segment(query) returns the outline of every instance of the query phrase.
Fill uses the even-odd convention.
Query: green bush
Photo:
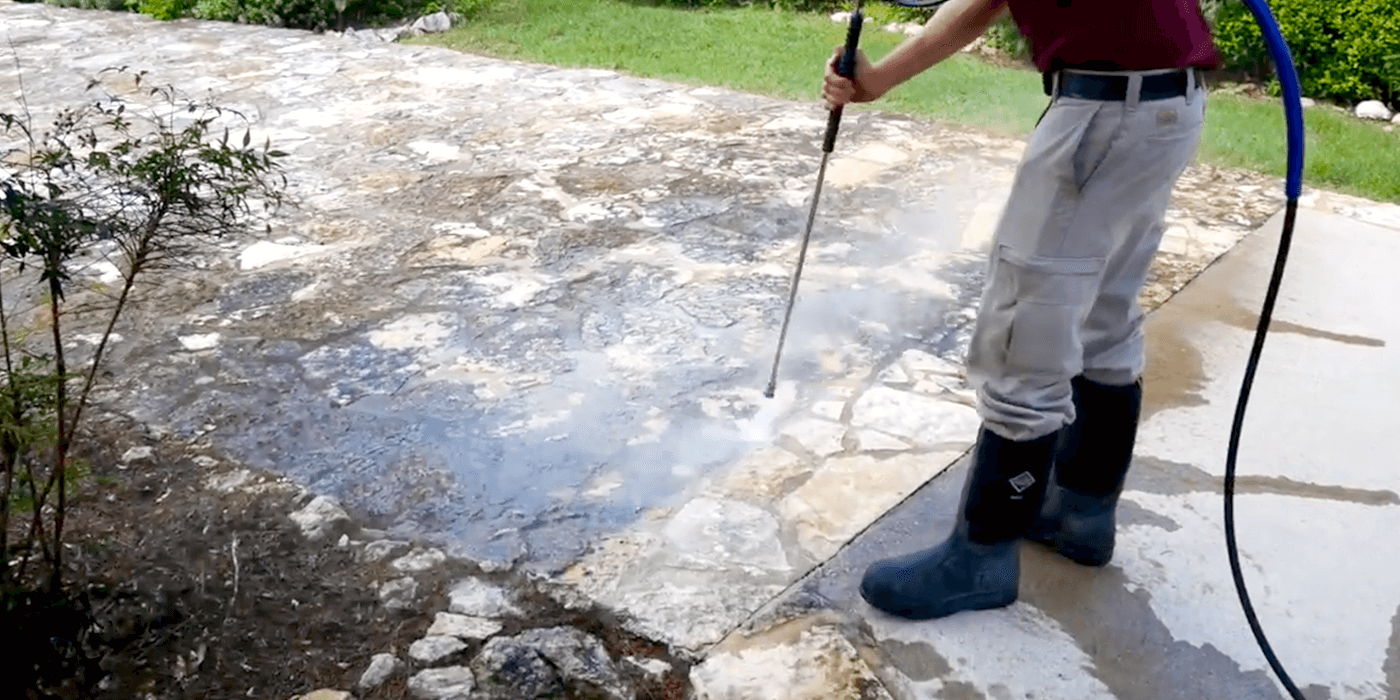
[[[1276,18],[1293,54],[1303,91],[1310,96],[1347,101],[1371,99],[1394,100],[1400,91],[1400,3],[1395,0],[1274,0],[1271,4]],[[1272,77],[1271,62],[1259,29],[1251,13],[1239,0],[1225,0],[1215,15],[1216,39],[1227,68],[1252,72],[1260,78]]]
[[[1016,59],[1027,58],[1030,54],[1030,44],[1009,14],[998,19],[989,29],[987,35],[987,42],[989,46]]]

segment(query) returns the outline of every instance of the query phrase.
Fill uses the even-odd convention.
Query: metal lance
[[[817,177],[816,188],[801,244],[797,265],[791,282],[788,302],[774,359],[770,380],[765,392],[765,397],[773,398],[776,391],[780,361],[787,336],[817,212],[829,158],[833,151],[844,107],[831,108],[823,146],[823,153]],[[862,0],[857,0],[855,9],[851,16],[844,50],[836,65],[836,72],[843,77],[854,78],[857,52],[864,17],[861,11]]]

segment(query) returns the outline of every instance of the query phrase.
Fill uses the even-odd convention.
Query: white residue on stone
[[[239,254],[239,268],[246,271],[261,268],[276,262],[302,258],[325,250],[326,246],[314,245],[294,245],[264,241],[260,241],[250,246]]]
[[[438,612],[435,617],[434,622],[425,633],[430,636],[445,636],[468,640],[483,640],[500,632],[503,627],[502,623],[488,618],[444,612]]]
[[[627,656],[622,660],[626,663],[636,668],[653,680],[658,680],[662,678],[673,670],[673,665],[661,659],[634,657],[636,656]]]
[[[96,345],[102,341],[102,335],[97,333],[89,334],[77,334],[73,336],[73,340],[92,345]],[[108,338],[108,345],[121,342],[125,339],[123,335],[113,332]]]
[[[480,228],[475,224],[467,222],[439,222],[431,226],[430,230],[438,234],[460,236],[473,239],[481,239],[490,236],[490,232]]]
[[[440,347],[455,330],[450,326],[453,316],[443,313],[410,315],[395,320],[376,330],[370,331],[368,335],[369,341],[378,348],[391,350],[414,349],[431,349]]]
[[[479,617],[487,617],[520,616],[524,614],[511,594],[503,588],[485,582],[475,578],[461,580],[449,593],[449,611],[458,614]]]
[[[446,555],[440,550],[431,548],[415,551],[394,561],[390,564],[394,569],[403,573],[415,573],[427,571],[437,567],[446,561]]]
[[[411,643],[409,650],[409,656],[417,662],[428,665],[435,664],[448,657],[466,648],[466,644],[458,638],[450,636],[428,636]]]
[[[460,151],[458,146],[439,142],[427,141],[415,141],[408,144],[408,148],[418,155],[423,156],[428,162],[442,162],[456,159]]]
[[[1078,700],[1113,700],[1118,697],[1095,676],[1095,663],[1058,623],[1034,607],[1018,602],[1009,607],[972,615],[954,615],[935,625],[908,625],[889,617],[874,615],[867,617],[877,644],[905,644],[914,648],[923,647],[945,660],[946,671],[939,677],[917,681],[909,691],[910,697],[936,697],[954,681],[963,683],[968,697],[1003,698],[1074,698]]]
[[[179,336],[178,340],[184,349],[190,351],[199,351],[211,349],[215,347],[219,344],[220,334],[216,332],[204,334],[196,334],[184,336]]]
[[[91,264],[84,268],[87,273],[96,275],[100,283],[107,284],[114,284],[124,278],[119,267],[115,264],[108,260],[100,260]]]
[[[948,443],[964,445],[974,441],[980,422],[976,410],[966,405],[884,387],[876,387],[863,394],[853,407],[852,426],[860,428],[871,428],[914,441],[921,445],[932,446]]]

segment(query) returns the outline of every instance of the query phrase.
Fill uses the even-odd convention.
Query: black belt
[[[1127,75],[1093,74],[1065,71],[1059,71],[1059,95],[1065,97],[1104,101],[1123,101],[1127,99],[1129,80]],[[1167,73],[1158,73],[1143,76],[1139,96],[1140,101],[1162,100],[1185,96],[1191,83],[1189,73],[1186,69]],[[1054,81],[1055,73],[1045,73],[1046,93],[1050,94]]]

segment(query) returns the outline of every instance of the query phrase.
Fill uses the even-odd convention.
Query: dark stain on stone
[[[1117,511],[1118,524],[1146,525],[1156,527],[1169,532],[1173,532],[1180,529],[1179,523],[1167,517],[1146,509],[1136,503],[1129,497],[1125,497],[1119,503]]]
[[[1400,700],[1400,608],[1397,608],[1396,612],[1392,618],[1392,633],[1387,654],[1383,667],[1387,689],[1385,697],[1394,700]]]
[[[1172,305],[1160,307],[1149,315],[1146,326],[1147,365],[1144,372],[1144,395],[1143,420],[1165,408],[1198,406],[1206,403],[1201,394],[1206,384],[1201,352],[1195,348],[1190,339],[1192,332],[1204,323],[1213,321],[1252,332],[1258,323],[1258,312],[1237,302],[1233,289],[1241,277],[1259,277],[1261,286],[1267,278],[1267,270],[1256,268],[1249,263],[1247,247],[1270,244],[1268,240],[1247,238],[1216,264],[1226,263],[1241,256],[1246,256],[1230,267],[1230,274],[1209,268],[1171,298]],[[1358,335],[1323,330],[1276,318],[1271,323],[1270,332],[1295,334],[1364,347],[1386,347],[1385,341]]]
[[[932,645],[922,642],[907,642],[887,639],[880,641],[879,646],[885,660],[913,681],[926,681],[941,677],[951,672],[951,667]]]
[[[1385,341],[1358,335],[1338,333],[1311,327],[1275,318],[1270,323],[1270,333],[1282,333],[1295,334],[1357,346],[1382,348],[1386,346]],[[1257,326],[1259,317],[1257,311],[1246,308],[1237,302],[1220,308],[1221,313],[1218,318],[1229,325],[1253,332]]]
[[[1307,700],[1331,700],[1332,696],[1331,687],[1314,684],[1300,689]]]
[[[1199,647],[1175,639],[1150,606],[1150,595],[1144,590],[1130,590],[1126,576],[1114,567],[1099,569],[1077,566],[1039,548],[1025,548],[1023,552],[1022,600],[1046,613],[1066,630],[1093,662],[1092,672],[1120,700],[1283,700],[1272,678],[1263,670],[1245,671],[1232,659],[1210,645]]]
[[[1371,506],[1387,506],[1400,505],[1400,494],[1386,490],[1371,490],[1332,485],[1323,485],[1297,481],[1284,477],[1245,475],[1236,478],[1236,492],[1242,494],[1271,494],[1354,503]],[[1202,492],[1224,493],[1222,479],[1192,465],[1149,457],[1136,457],[1129,477],[1128,488],[1166,495]]]
[[[950,681],[945,683],[936,696],[936,700],[987,700],[986,696],[972,684],[960,681]]]
[[[1167,408],[1199,406],[1208,403],[1201,397],[1207,383],[1201,354],[1187,339],[1185,325],[1155,314],[1148,327],[1146,338],[1147,362],[1143,378],[1143,398],[1142,421],[1146,420],[1158,411]]]

